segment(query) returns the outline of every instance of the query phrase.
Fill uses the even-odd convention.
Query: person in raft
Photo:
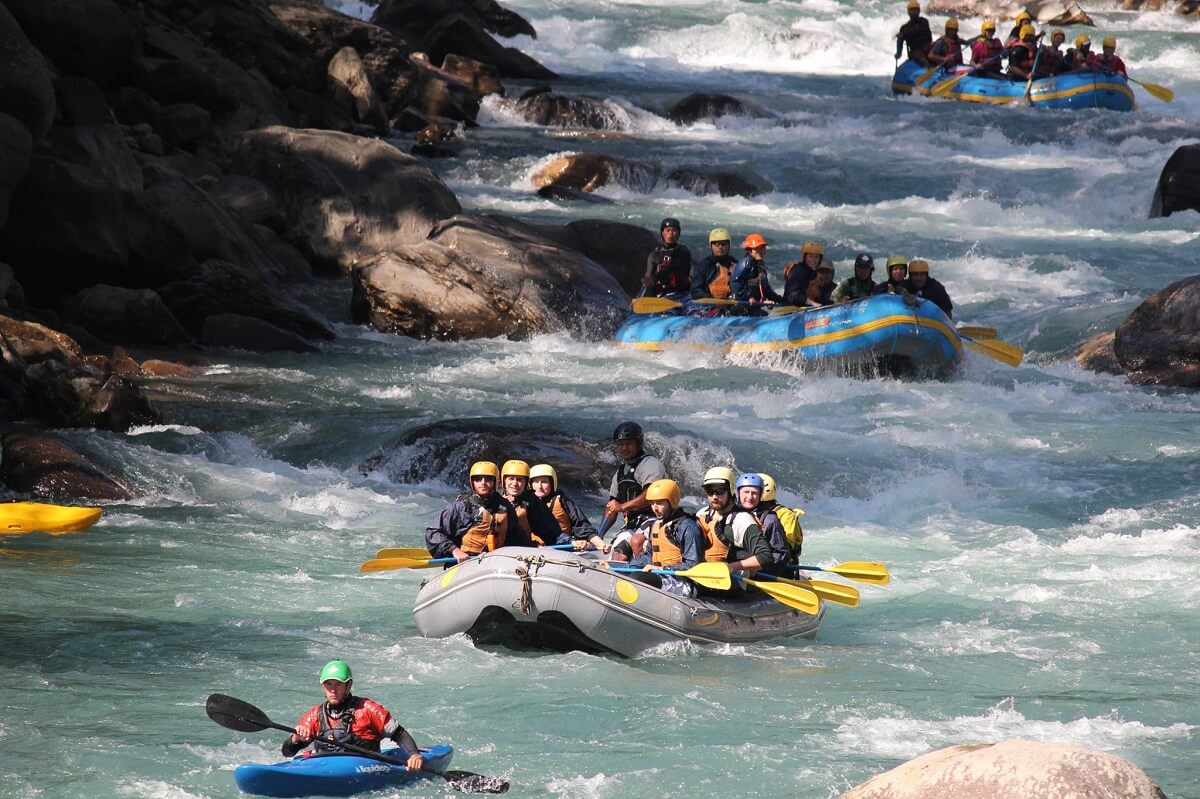
[[[655,247],[647,257],[647,266],[642,282],[645,287],[645,296],[661,297],[671,295],[677,295],[688,291],[690,287],[692,266],[690,250],[679,242],[681,227],[679,220],[675,218],[664,218],[660,225],[661,244]]]
[[[612,560],[627,561],[642,554],[646,538],[646,528],[653,517],[646,491],[653,482],[668,477],[665,468],[658,458],[644,451],[644,434],[641,426],[634,422],[623,422],[614,429],[613,440],[621,464],[612,478],[609,495],[599,533],[602,537],[619,515],[624,515],[624,527],[613,541]]]
[[[748,304],[752,310],[766,304],[783,303],[783,297],[775,292],[770,285],[765,258],[767,247],[767,241],[761,234],[751,233],[742,241],[746,254],[733,269],[731,280],[731,286],[734,297],[739,301]]]
[[[962,49],[965,44],[958,36],[959,28],[958,19],[950,18],[945,25],[945,34],[932,44],[928,56],[931,65],[939,65],[948,70],[962,63]]]
[[[876,286],[872,278],[874,263],[872,256],[866,253],[861,253],[855,259],[853,277],[847,279],[840,284],[835,291],[834,298],[836,302],[849,302],[868,297],[873,293]]]
[[[902,45],[907,46],[908,58],[914,61],[923,67],[931,66],[928,57],[928,52],[933,40],[928,20],[921,16],[921,12],[919,0],[908,0],[907,7],[908,21],[901,27],[896,35],[896,42],[895,58],[899,59],[901,55]]]
[[[996,35],[997,24],[994,20],[988,19],[982,23],[980,34],[971,47],[971,65],[974,69],[974,75],[989,77],[1000,77],[1002,73],[1002,57],[1004,49],[1003,44]]]
[[[724,524],[724,520],[734,509],[733,487],[736,482],[737,475],[732,469],[725,467],[712,467],[706,471],[702,481],[702,487],[706,497],[706,507],[696,514],[696,520],[705,539],[704,560],[710,562],[726,562],[728,548],[718,536],[718,528]]]
[[[343,660],[331,660],[325,664],[320,673],[320,680],[325,696],[325,702],[311,708],[303,714],[296,726],[296,730],[282,745],[282,756],[291,758],[311,744],[316,754],[333,754],[346,752],[345,743],[375,752],[380,752],[380,741],[385,738],[393,739],[403,750],[407,758],[407,769],[420,771],[424,766],[424,761],[417,744],[386,708],[370,699],[352,695],[353,678],[350,666]]]
[[[670,593],[690,597],[696,596],[696,585],[686,578],[650,573],[654,569],[686,570],[702,562],[704,555],[704,537],[694,518],[681,508],[681,489],[673,479],[655,480],[647,489],[646,495],[655,518],[650,530],[649,563],[644,566],[642,573],[634,575],[635,579],[656,586]]]
[[[507,545],[532,545],[518,523],[515,509],[496,489],[500,471],[494,462],[481,461],[473,464],[469,470],[470,491],[460,494],[441,511],[432,525],[426,528],[425,538],[428,550],[434,558],[453,557],[460,563],[470,557]]]
[[[908,266],[909,276],[904,284],[904,288],[913,295],[933,302],[943,311],[948,319],[952,319],[953,305],[944,285],[929,276],[929,265],[926,260],[914,259]]]
[[[1090,68],[1098,69],[1110,75],[1117,74],[1127,77],[1127,69],[1122,59],[1116,55],[1116,38],[1110,36],[1102,39],[1102,54],[1098,56],[1093,54],[1086,65]]]
[[[799,517],[796,511],[777,502],[777,485],[773,477],[766,473],[758,473],[764,484],[759,506],[764,513],[770,512],[776,516],[782,529],[786,543],[783,554],[785,562],[796,565],[802,550],[803,532],[799,522]],[[780,552],[780,543],[772,539],[772,547],[778,556]]]
[[[903,285],[907,276],[908,262],[904,256],[889,256],[886,262],[886,267],[889,279],[877,285],[872,292],[876,294],[903,294],[906,290]]]
[[[556,543],[572,543],[576,549],[583,549],[590,545],[606,553],[610,550],[610,546],[598,533],[592,524],[574,501],[559,489],[556,470],[550,464],[536,464],[530,470],[530,482],[534,495],[545,504],[561,530]]]
[[[744,573],[748,577],[760,569],[772,573],[780,571],[787,561],[778,564],[769,538],[756,514],[764,485],[762,478],[756,473],[743,473],[737,479],[735,486],[737,495],[734,507],[717,529],[718,538],[727,548],[726,562],[732,576]]]
[[[501,468],[502,495],[513,506],[521,532],[535,545],[542,546],[568,542],[569,538],[562,541],[558,540],[561,533],[557,522],[544,503],[535,494],[530,485],[531,469],[526,461],[513,459],[505,462]]]
[[[690,293],[692,300],[709,298],[726,299],[731,297],[731,274],[736,262],[730,253],[731,243],[731,233],[725,228],[716,228],[709,232],[709,244],[711,252],[693,271]],[[702,306],[697,306],[706,311],[713,310]]]
[[[786,305],[802,307],[806,305],[807,291],[810,283],[816,276],[817,269],[825,262],[823,244],[815,241],[805,241],[802,247],[800,260],[790,262],[784,266],[784,300]]]

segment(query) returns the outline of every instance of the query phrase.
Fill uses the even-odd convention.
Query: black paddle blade
[[[210,719],[222,726],[233,730],[245,732],[255,732],[264,730],[274,726],[268,717],[258,708],[238,699],[222,694],[213,694],[208,697],[206,704],[206,712]]]
[[[448,785],[456,790],[471,793],[502,794],[509,790],[510,784],[506,781],[497,778],[465,771],[452,771],[442,772],[442,776],[446,779]]]

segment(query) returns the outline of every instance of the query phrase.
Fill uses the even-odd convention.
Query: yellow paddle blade
[[[715,305],[735,305],[739,304],[736,299],[707,297],[708,298],[698,298],[693,300],[696,304]]]
[[[769,311],[769,316],[776,316],[787,315],[804,312],[807,309],[797,306],[776,306]]]
[[[914,87],[923,92],[928,92],[928,89],[921,89],[920,84],[922,83],[943,67],[939,64],[929,69],[917,77],[914,81]]]
[[[820,602],[818,596],[810,590],[776,582],[761,582],[746,578],[742,578],[745,583],[767,594],[781,603],[810,615],[816,615],[820,609]]]
[[[639,314],[658,313],[682,307],[680,302],[663,297],[642,297],[632,300],[631,305],[633,313]]]
[[[856,608],[860,603],[860,591],[854,587],[831,581],[809,580],[811,581],[799,581],[800,587],[807,588],[824,600]]]
[[[376,572],[401,569],[411,569],[430,568],[442,565],[430,563],[429,559],[391,558],[377,558],[364,562],[360,567],[361,572]]]
[[[804,509],[797,507],[792,508],[793,513],[798,517],[802,517],[806,515],[806,513]]]
[[[1019,366],[1025,354],[1023,350],[1015,345],[1000,341],[977,341],[963,336],[963,342],[971,349],[1013,367]]]
[[[375,558],[380,559],[405,558],[412,559],[426,559],[434,557],[423,548],[409,547],[407,548],[387,548],[381,549],[376,553]]]
[[[875,562],[868,562],[855,561],[841,563],[836,566],[823,570],[857,581],[875,584],[887,584],[891,581],[888,569],[883,563]]]
[[[676,571],[675,576],[685,577],[703,586],[717,590],[728,590],[732,584],[729,569],[725,564],[714,562],[705,562],[683,571]]]
[[[947,80],[940,82],[930,89],[929,95],[939,97],[947,95],[959,82],[971,73],[965,73],[962,75],[956,76]]]
[[[1159,85],[1145,82],[1131,78],[1129,80],[1143,87],[1149,93],[1153,96],[1163,101],[1168,103],[1173,101],[1175,95],[1172,89]]]
[[[997,338],[998,333],[996,329],[988,327],[972,326],[963,325],[956,328],[960,335],[964,335],[979,339],[993,339]]]
[[[94,524],[102,514],[102,509],[48,504],[47,503],[23,502],[0,503],[0,535],[15,535],[33,532],[43,532],[53,535],[83,530]]]

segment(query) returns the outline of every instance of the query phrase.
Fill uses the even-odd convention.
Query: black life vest
[[[321,707],[319,733],[313,745],[314,752],[323,753],[345,752],[345,743],[376,752],[380,751],[380,740],[365,740],[354,734],[352,730],[355,712],[362,704],[364,700],[359,697],[349,697],[338,715],[334,724],[330,724],[330,707],[328,701]]]
[[[643,493],[643,487],[634,475],[638,466],[649,454],[642,452],[631,462],[622,464],[617,473],[617,492],[616,499],[621,503],[625,503]],[[636,526],[651,515],[648,508],[637,511],[632,511],[625,513],[625,522],[627,528]]]

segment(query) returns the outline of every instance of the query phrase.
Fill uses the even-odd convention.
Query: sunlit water
[[[1016,371],[970,352],[960,378],[919,383],[810,376],[783,362],[626,353],[557,335],[524,342],[419,343],[347,325],[348,288],[320,285],[307,298],[339,324],[340,339],[316,355],[277,358],[228,353],[162,405],[168,424],[123,435],[69,432],[70,441],[113,462],[145,498],[109,507],[101,524],[81,536],[11,538],[0,547],[5,604],[0,613],[0,797],[227,797],[236,763],[276,760],[281,733],[235,734],[206,720],[202,702],[214,690],[243,697],[289,725],[318,697],[316,670],[334,655],[353,663],[358,691],[390,706],[420,741],[453,742],[457,767],[507,777],[521,796],[803,796],[824,799],[924,751],[958,743],[1020,738],[1066,741],[1126,756],[1145,768],[1172,797],[1200,797],[1197,742],[1200,411],[1196,393],[1140,388],[1077,369],[1068,357],[1077,342],[1118,322],[1154,289],[1198,271],[1197,213],[1145,219],[1159,169],[1176,146],[1195,141],[1200,107],[1200,30],[1172,14],[1097,13],[1103,31],[1115,31],[1132,75],[1176,90],[1171,106],[1140,93],[1134,114],[991,109],[889,95],[894,4],[523,1],[510,4],[534,21],[541,38],[511,41],[565,75],[558,88],[613,100],[628,117],[629,139],[569,140],[518,122],[504,101],[491,98],[461,160],[434,163],[469,208],[556,222],[596,214],[654,227],[665,214],[683,218],[685,243],[700,251],[709,226],[764,233],[777,269],[809,238],[823,239],[843,274],[855,251],[928,257],[965,323],[990,325],[1031,354]],[[639,419],[695,504],[699,474],[717,462],[774,473],[785,501],[806,507],[806,561],[885,560],[895,577],[888,587],[864,586],[860,609],[832,606],[817,641],[655,652],[629,661],[578,654],[525,657],[417,635],[410,609],[422,571],[361,576],[356,567],[382,545],[420,545],[425,524],[458,488],[446,474],[409,486],[357,468],[417,425],[451,418],[495,418],[602,442],[618,420]],[[669,165],[722,165],[760,181],[769,193],[750,199],[605,188],[615,206],[563,206],[535,197],[528,176],[552,153],[587,149]],[[691,90],[731,91],[777,114],[676,128],[662,112]],[[584,503],[596,519],[601,496]]]

